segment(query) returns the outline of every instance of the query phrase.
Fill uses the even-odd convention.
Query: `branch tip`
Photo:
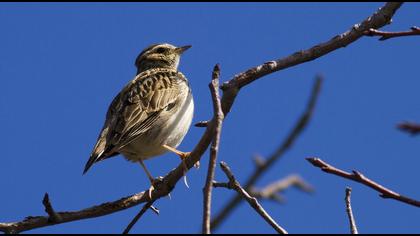
[[[349,173],[337,168],[330,165],[319,159],[314,166],[319,168],[325,172],[331,174],[360,183],[378,192],[387,198],[389,198],[408,204],[413,206],[420,207],[420,201],[415,200],[402,195],[395,192],[387,188],[386,188],[370,179],[365,176],[360,172],[352,170],[352,173]],[[324,166],[317,165],[323,162]],[[312,158],[307,158],[307,160],[315,160]]]

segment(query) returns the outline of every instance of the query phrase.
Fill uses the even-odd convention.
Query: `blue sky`
[[[180,70],[190,79],[196,105],[194,122],[207,119],[213,114],[208,85],[214,63],[220,63],[222,82],[250,67],[312,46],[348,29],[374,12],[382,3],[123,3],[0,3],[0,75],[1,169],[0,222],[18,221],[29,215],[43,215],[42,196],[48,191],[56,211],[77,210],[144,190],[150,185],[139,165],[131,164],[119,156],[96,165],[83,177],[82,170],[102,126],[108,105],[120,90],[135,74],[134,61],[138,53],[149,44],[160,42],[193,46],[181,59]],[[305,107],[315,74],[322,73],[325,79],[320,98],[312,121],[291,151],[265,174],[256,186],[262,186],[293,173],[299,174],[317,189],[311,196],[293,189],[286,192],[287,203],[283,205],[263,200],[263,205],[278,223],[292,233],[349,233],[344,203],[345,186],[353,187],[352,202],[360,233],[420,233],[420,210],[399,202],[379,198],[377,193],[361,185],[323,173],[305,161],[306,157],[317,156],[344,170],[356,169],[397,192],[419,199],[420,193],[416,180],[420,177],[419,139],[398,131],[394,126],[401,121],[420,121],[419,77],[417,72],[420,52],[419,37],[396,38],[383,42],[368,37],[314,61],[269,75],[243,89],[224,124],[219,159],[228,162],[240,182],[244,181],[254,169],[251,157],[256,153],[267,156],[277,148]],[[172,199],[164,198],[155,203],[161,212],[159,217],[148,211],[133,229],[132,233],[193,233],[201,231],[202,191],[207,170],[208,152],[203,156],[201,169],[188,172],[189,190],[180,181],[172,194]],[[34,230],[27,233],[120,233],[140,208],[136,207],[112,215]],[[269,233],[274,232],[247,204],[242,203],[216,232],[237,233]],[[397,12],[392,24],[383,28],[387,30],[405,30],[420,22],[420,3],[407,3]],[[180,162],[173,153],[145,162],[155,176],[164,175]],[[186,151],[194,147],[204,129],[192,127],[179,148]],[[215,189],[213,213],[217,212],[233,193],[224,189]],[[215,180],[224,181],[225,177],[218,167]]]

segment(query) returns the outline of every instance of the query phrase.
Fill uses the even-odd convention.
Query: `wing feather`
[[[187,82],[183,74],[174,70],[161,68],[145,71],[136,76],[136,78],[129,82],[114,99],[109,108],[106,116],[106,120],[90,158],[85,167],[85,172],[89,169],[92,164],[118,153],[120,149],[127,145],[152,127],[154,123],[159,117],[160,112],[172,104],[176,102],[180,95],[179,91],[181,86],[185,86]]]

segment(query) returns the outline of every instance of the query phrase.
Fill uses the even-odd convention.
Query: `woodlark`
[[[190,154],[175,150],[186,134],[192,121],[194,106],[192,94],[187,78],[177,70],[181,54],[192,46],[176,47],[169,44],[156,44],[148,47],[141,52],[134,63],[137,68],[137,74],[133,80],[129,82],[113,100],[109,107],[104,125],[85,168],[84,173],[95,163],[116,155],[121,154],[128,160],[134,162],[139,162],[145,171],[152,184],[149,194],[153,188],[154,179],[145,166],[143,161],[170,151],[175,152],[183,160]]]

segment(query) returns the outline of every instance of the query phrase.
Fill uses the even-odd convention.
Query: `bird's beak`
[[[189,45],[185,45],[187,46],[178,47],[174,50],[179,54],[181,54],[193,46]]]

